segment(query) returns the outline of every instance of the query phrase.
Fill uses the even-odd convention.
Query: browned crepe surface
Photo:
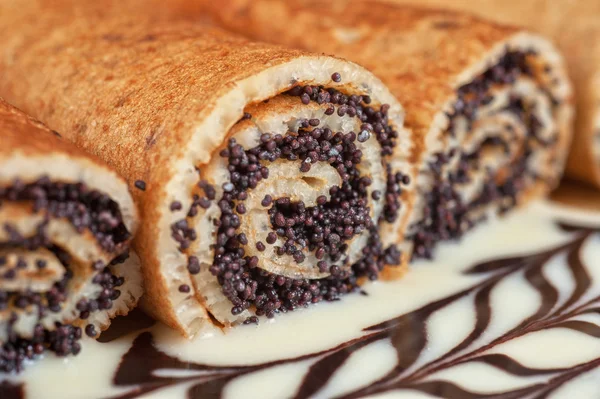
[[[0,137],[2,141],[2,145],[0,145],[0,158],[8,157],[12,155],[17,151],[26,156],[34,157],[39,156],[46,156],[50,154],[63,154],[71,158],[78,158],[89,159],[103,166],[101,162],[95,157],[88,154],[61,138],[59,133],[51,130],[37,120],[30,117],[0,98]]]
[[[406,108],[406,126],[420,133],[416,135],[422,139],[429,128],[434,115],[454,92],[451,82],[456,75],[478,60],[497,42],[512,35],[516,30],[509,27],[489,24],[468,16],[433,14],[423,10],[413,9],[400,10],[396,7],[379,4],[375,8],[367,2],[353,2],[345,1],[331,2],[309,1],[293,2],[236,0],[227,2],[220,7],[215,6],[226,27],[261,40],[271,40],[294,47],[303,48],[346,57],[368,68],[384,81]],[[351,39],[345,44],[340,43],[336,29],[338,21],[353,28],[358,36],[354,39],[355,32],[347,32]],[[453,25],[453,37],[446,34],[447,24]]]

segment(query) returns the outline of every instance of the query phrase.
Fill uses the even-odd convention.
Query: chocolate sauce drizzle
[[[571,380],[599,366],[600,358],[565,368],[529,368],[506,354],[490,353],[491,349],[507,341],[547,329],[566,328],[600,339],[600,326],[587,321],[577,320],[576,316],[600,312],[600,294],[590,295],[592,281],[581,258],[582,247],[590,238],[598,238],[600,229],[557,223],[562,230],[573,234],[566,243],[545,250],[524,255],[488,260],[469,267],[462,273],[483,277],[479,282],[461,291],[425,305],[418,309],[364,329],[364,336],[326,350],[297,357],[248,366],[233,365],[223,366],[185,362],[159,351],[155,346],[151,332],[140,333],[124,356],[114,376],[113,383],[119,387],[132,387],[129,391],[111,399],[130,399],[164,388],[185,383],[193,383],[186,393],[189,398],[221,397],[227,384],[233,380],[258,371],[306,360],[314,360],[294,395],[297,399],[310,397],[326,386],[332,377],[345,363],[351,354],[376,342],[390,340],[397,354],[397,364],[392,370],[369,385],[343,394],[340,398],[358,398],[396,390],[408,389],[448,398],[507,398],[528,397],[545,398]],[[491,305],[491,293],[498,283],[521,272],[529,284],[543,297],[539,308],[515,327],[483,344],[472,345],[488,330],[494,311]],[[427,323],[431,315],[468,296],[474,296],[476,325],[463,341],[436,358],[421,362],[421,358],[428,343]],[[430,378],[434,373],[468,363],[481,363],[517,377],[546,376],[546,382],[535,382],[521,388],[491,393],[473,392],[452,382]],[[568,298],[560,300],[558,291],[544,275],[543,268],[556,255],[566,255],[568,269],[575,284]],[[23,386],[0,384],[0,397],[23,398]],[[155,372],[166,369],[202,372],[192,376],[160,376]]]
[[[19,399],[25,397],[24,384],[14,384],[8,381],[2,381],[0,384],[0,396],[4,399]]]
[[[512,398],[532,395],[538,398],[545,398],[564,384],[600,365],[600,358],[571,367],[546,369],[528,367],[504,354],[490,354],[490,349],[507,341],[546,329],[568,328],[600,339],[600,326],[586,321],[574,320],[575,316],[600,312],[600,295],[587,299],[592,280],[581,259],[581,249],[587,240],[598,234],[600,230],[574,225],[558,224],[562,229],[573,234],[572,238],[564,244],[549,249],[520,256],[495,259],[479,263],[467,269],[464,273],[484,277],[478,283],[464,290],[426,305],[418,309],[364,329],[364,336],[324,351],[250,366],[218,366],[185,362],[157,350],[150,332],[140,334],[126,354],[114,376],[114,385],[121,387],[136,387],[114,399],[135,398],[147,393],[178,384],[194,382],[187,392],[188,398],[221,397],[227,384],[235,379],[261,370],[310,359],[316,360],[306,372],[294,398],[307,398],[319,392],[345,363],[351,354],[378,341],[390,340],[398,356],[397,364],[390,372],[367,386],[346,393],[341,398],[357,398],[395,390],[409,389],[447,398]],[[535,313],[510,330],[479,346],[472,344],[487,331],[492,317],[491,292],[500,282],[518,273],[523,273],[527,281],[544,299]],[[427,322],[432,314],[469,295],[474,295],[476,321],[474,328],[463,341],[439,357],[423,362],[419,361],[428,343]],[[451,382],[426,378],[437,372],[456,366],[474,362],[488,365],[511,375],[522,377],[535,376],[547,376],[547,382],[536,383],[517,389],[485,394],[470,391]],[[576,285],[567,300],[559,301],[558,291],[544,275],[543,267],[553,257],[560,254],[566,255],[569,270]],[[156,371],[165,369],[177,370],[202,371],[201,375],[178,377],[157,376]]]

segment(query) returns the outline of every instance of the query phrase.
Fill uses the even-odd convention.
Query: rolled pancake
[[[527,1],[511,0],[501,2],[493,0],[389,0],[398,3],[412,3],[421,6],[445,8],[466,11],[503,23],[519,24],[548,36],[554,40],[565,57],[569,75],[573,82],[576,99],[575,131],[565,173],[567,177],[579,180],[600,188],[600,1],[532,0]]]
[[[99,6],[67,2],[13,2],[0,5],[0,75],[0,93],[59,130],[71,141],[106,160],[128,179],[142,214],[141,225],[134,244],[142,262],[146,291],[143,307],[155,317],[190,337],[212,323],[226,327],[293,310],[352,291],[365,279],[400,276],[411,249],[402,247],[405,226],[412,207],[414,174],[419,157],[412,138],[403,127],[403,109],[379,80],[356,64],[334,58],[257,43],[196,23],[161,22],[153,19],[122,17],[119,2],[104,2]]]
[[[136,305],[142,292],[140,267],[136,255],[128,257],[128,245],[137,224],[136,209],[125,182],[102,162],[78,149],[41,124],[0,99],[0,226],[0,371],[19,371],[24,360],[48,350],[62,356],[79,353],[82,331],[93,337],[108,326],[112,317],[125,314]]]
[[[534,197],[545,195],[557,185],[563,170],[571,137],[573,112],[571,86],[566,74],[563,59],[550,42],[541,37],[514,27],[498,25],[469,15],[397,6],[380,2],[347,1],[325,2],[316,1],[233,0],[225,2],[205,4],[208,12],[227,28],[253,38],[343,57],[365,66],[382,79],[406,109],[405,125],[416,139],[415,145],[425,150],[417,183],[417,202],[408,227],[408,236],[413,238],[415,257],[431,257],[436,242],[460,236],[487,215],[506,211]]]

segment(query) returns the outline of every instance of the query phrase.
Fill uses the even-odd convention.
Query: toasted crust
[[[330,7],[319,1],[280,2],[275,0],[234,0],[228,2],[226,7],[215,8],[216,15],[226,27],[261,40],[270,40],[300,48],[310,49],[353,59],[381,77],[407,110],[405,123],[410,129],[425,131],[429,128],[433,119],[447,99],[453,97],[459,74],[486,56],[490,48],[517,32],[515,28],[491,24],[476,18],[463,14],[445,12],[433,12],[416,8],[403,8],[381,3],[354,1],[337,1]]]
[[[23,5],[22,0],[0,4],[0,39],[4,42],[0,52],[0,93],[64,134],[70,141],[105,160],[123,175],[131,186],[138,178],[146,182],[146,191],[133,190],[140,209],[142,222],[134,245],[142,261],[146,290],[145,307],[152,315],[189,336],[203,328],[209,319],[201,300],[177,291],[181,284],[192,285],[190,277],[185,270],[185,256],[179,252],[171,234],[171,224],[185,216],[185,211],[171,212],[168,205],[175,200],[181,201],[186,211],[191,203],[190,189],[199,179],[194,167],[208,163],[231,127],[242,115],[246,105],[266,99],[288,89],[297,82],[341,87],[345,90],[370,94],[375,104],[390,104],[389,117],[399,129],[403,124],[403,109],[378,79],[357,65],[338,59],[252,42],[197,23],[161,23],[154,19],[129,19],[123,16],[119,1],[104,2],[99,6],[63,1],[46,2],[32,0]],[[405,131],[399,159],[408,164],[410,144]],[[340,84],[330,81],[333,72],[340,72],[344,79]],[[408,217],[411,201],[407,201],[402,218]]]

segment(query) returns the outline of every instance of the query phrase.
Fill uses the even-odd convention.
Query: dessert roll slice
[[[253,38],[341,56],[364,65],[383,80],[406,108],[405,124],[424,151],[417,186],[417,202],[408,227],[408,236],[412,238],[415,257],[431,257],[436,242],[457,238],[489,214],[502,213],[532,198],[544,195],[557,185],[562,173],[571,137],[573,108],[571,86],[566,74],[564,61],[552,44],[543,38],[514,27],[499,25],[465,14],[416,8],[376,2],[350,1],[325,2],[306,0],[283,2],[272,0],[230,0],[217,6],[207,2],[207,10],[228,28]]]
[[[403,128],[403,109],[379,79],[360,66],[343,60],[254,42],[193,22],[161,21],[123,16],[121,2],[106,2],[99,6],[72,1],[48,2],[27,1],[28,6],[15,7],[9,19],[0,7],[0,36],[3,42],[0,72],[7,78],[0,83],[0,92],[42,120],[58,128],[75,143],[108,161],[129,180],[143,216],[135,247],[142,260],[146,289],[144,308],[157,318],[190,337],[207,326],[229,327],[305,307],[324,300],[336,300],[369,279],[398,277],[410,253],[402,248],[405,228],[412,207],[418,152],[408,131]],[[23,23],[35,17],[36,25]],[[39,57],[46,61],[40,69]]]
[[[494,47],[481,61],[464,72],[455,85],[455,93],[438,114],[439,122],[432,124],[425,137],[427,150],[419,180],[420,191],[423,195],[419,208],[413,213],[409,233],[414,243],[414,257],[431,257],[436,242],[461,237],[464,232],[489,215],[506,212],[530,198],[546,194],[557,185],[562,173],[570,139],[571,109],[566,97],[570,91],[560,60],[547,44],[524,33]]]
[[[128,245],[137,223],[135,208],[125,182],[104,164],[61,139],[59,135],[0,99],[0,256],[0,372],[20,371],[23,361],[49,350],[60,356],[78,353],[81,349],[79,341],[83,334],[94,337],[108,326],[112,317],[125,314],[136,304],[141,294],[141,276],[136,256],[128,257]]]
[[[514,0],[499,1],[495,0],[464,0],[460,1],[434,0],[391,0],[397,3],[411,3],[423,6],[445,8],[467,11],[495,21],[521,25],[546,35],[554,41],[564,55],[576,95],[576,111],[574,135],[564,176],[588,183],[600,189],[600,25],[597,20],[600,13],[600,2],[595,1],[563,2],[557,3],[553,0],[528,1]],[[195,11],[188,8],[188,12]],[[193,3],[188,2],[190,7]],[[174,10],[180,12],[184,10]]]
[[[203,299],[222,324],[230,324],[244,320],[250,322],[263,314],[268,317],[324,300],[332,300],[357,288],[360,279],[376,279],[386,264],[397,269],[401,264],[398,233],[403,219],[402,192],[411,180],[411,167],[390,162],[390,156],[395,153],[405,159],[396,148],[398,140],[410,140],[397,132],[389,118],[390,104],[375,103],[376,99],[332,86],[297,84],[281,94],[245,107],[244,116],[229,129],[225,143],[205,166],[199,169],[199,189],[188,211],[188,221],[182,219],[173,224],[173,236],[183,248],[191,248],[188,266],[194,287],[203,293]],[[342,74],[333,71],[330,81],[342,83]],[[192,230],[201,234],[197,240],[193,240]],[[392,276],[400,271],[389,269],[385,272]]]

